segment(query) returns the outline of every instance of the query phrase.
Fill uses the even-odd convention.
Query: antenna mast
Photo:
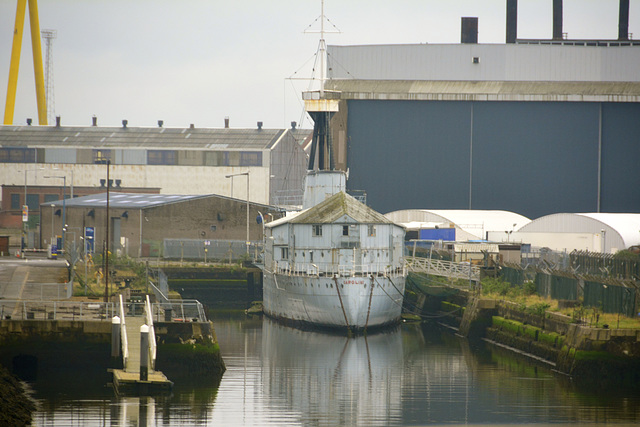
[[[324,0],[321,0],[321,12],[320,27],[321,25],[320,34],[319,48],[320,56],[320,96],[323,97],[324,95],[325,71],[325,63],[326,49],[326,45],[324,37],[324,23],[325,19],[324,10]]]
[[[43,39],[45,40],[46,53],[45,60],[45,94],[48,123],[55,123],[55,105],[54,90],[53,67],[53,41],[57,36],[57,30],[46,29],[41,31]]]

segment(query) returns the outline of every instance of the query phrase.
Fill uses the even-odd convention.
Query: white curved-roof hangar
[[[440,227],[448,227],[452,223],[458,231],[456,231],[456,241],[468,240],[485,239],[487,232],[512,232],[531,222],[529,218],[513,212],[498,210],[437,210],[409,209],[391,212],[384,215],[393,222],[403,225],[414,222],[421,223],[431,223],[440,224]]]
[[[640,214],[626,213],[560,213],[540,217],[521,228],[517,232],[528,233],[580,233],[601,234],[604,229],[604,252],[609,253],[616,250],[625,249],[640,244]]]

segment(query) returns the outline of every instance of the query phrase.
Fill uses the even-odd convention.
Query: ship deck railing
[[[274,273],[290,276],[325,277],[367,277],[372,276],[383,277],[406,276],[407,271],[404,265],[365,264],[328,264],[300,263],[278,262],[275,265]]]

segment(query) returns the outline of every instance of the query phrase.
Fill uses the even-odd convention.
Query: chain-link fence
[[[505,281],[517,286],[522,286],[525,280],[531,280],[531,272],[535,273],[533,279],[538,295],[558,300],[578,301],[582,298],[582,304],[586,307],[595,307],[606,313],[618,313],[632,317],[639,313],[640,293],[640,285],[633,281],[587,275],[582,275],[560,270],[542,269],[523,269],[514,265],[500,266],[500,277]]]

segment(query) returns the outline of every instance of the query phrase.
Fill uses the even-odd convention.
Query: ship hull
[[[305,275],[292,276],[284,274],[264,272],[263,293],[263,309],[265,314],[273,318],[293,324],[358,331],[370,328],[377,328],[397,323],[400,319],[406,278],[402,275],[390,276],[322,277]]]

